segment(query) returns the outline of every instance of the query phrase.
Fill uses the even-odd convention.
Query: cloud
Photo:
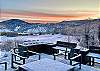
[[[72,20],[87,19],[89,17],[91,17],[96,18],[98,14],[98,12],[96,11],[70,11],[72,10],[68,11],[57,11],[53,12],[52,10],[51,14],[49,11],[48,13],[42,12],[32,12],[28,11],[14,10],[1,10],[1,19],[10,19],[15,18],[25,20],[31,22],[57,22],[65,20]]]

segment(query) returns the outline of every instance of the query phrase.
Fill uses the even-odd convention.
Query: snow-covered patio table
[[[46,58],[36,61],[25,64],[20,66],[19,69],[23,69],[27,71],[69,71],[74,69],[74,67],[70,65],[65,64],[58,61]]]

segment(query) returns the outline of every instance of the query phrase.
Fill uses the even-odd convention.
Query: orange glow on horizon
[[[87,12],[89,11],[85,12],[79,12],[68,14],[50,14],[44,13],[30,12],[7,12],[3,11],[5,12],[1,12],[1,18],[0,19],[5,19],[3,20],[12,19],[19,19],[32,23],[54,23],[59,22],[65,20],[78,20],[87,19],[88,17],[97,18],[97,12]]]

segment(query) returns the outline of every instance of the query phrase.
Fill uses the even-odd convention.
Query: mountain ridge
[[[3,26],[1,27],[0,28],[0,29],[4,29],[3,28],[11,30],[9,31],[20,32],[26,32],[30,29],[33,29],[33,31],[38,28],[39,28],[42,30],[39,31],[43,30],[40,28],[41,27],[44,29],[45,28],[47,30],[52,30],[54,28],[60,28],[58,29],[62,28],[62,29],[66,26],[72,27],[77,26],[84,25],[82,24],[87,24],[91,23],[91,25],[93,21],[93,23],[100,22],[100,19],[93,19],[89,20],[91,19],[87,20],[79,20],[67,21],[63,21],[56,23],[50,23],[46,24],[40,23],[29,23],[25,21],[18,19],[11,19],[9,20],[8,20],[0,22],[0,26]],[[34,28],[35,28],[35,29],[34,30]]]

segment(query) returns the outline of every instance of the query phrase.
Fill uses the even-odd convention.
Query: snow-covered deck
[[[39,60],[25,64],[21,66],[20,67],[28,71],[69,71],[74,69],[74,66],[68,65],[60,62],[56,60],[45,58],[40,60]]]
[[[15,71],[16,70],[11,68],[11,55],[10,52],[7,52],[7,57],[2,57],[1,59],[2,59],[1,61],[7,61],[7,71]],[[75,71],[100,71],[100,69],[99,68],[95,68],[96,67],[88,66],[88,65],[84,65],[82,64],[82,69],[79,69],[78,66],[76,66]],[[33,62],[34,60],[38,60],[38,57],[37,56],[31,56],[26,60],[26,63]],[[41,59],[48,58],[48,59],[53,59],[53,56],[52,55],[47,55],[47,54],[41,54]],[[6,71],[4,70],[4,65],[0,65],[0,71]],[[57,61],[61,60],[60,61],[63,60],[63,58],[60,58],[58,56]],[[60,60],[60,59],[62,59]],[[99,67],[100,67],[100,66]]]

